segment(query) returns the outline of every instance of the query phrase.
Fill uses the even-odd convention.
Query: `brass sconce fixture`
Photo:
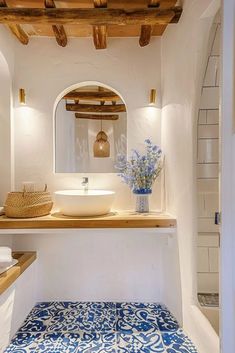
[[[22,88],[20,88],[19,91],[19,102],[21,105],[25,105],[26,103],[26,99],[25,90]]]
[[[151,105],[154,105],[156,102],[156,89],[151,89],[150,94],[150,101],[149,101]]]

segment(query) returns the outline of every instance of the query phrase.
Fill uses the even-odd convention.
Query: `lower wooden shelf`
[[[13,252],[13,258],[17,259],[18,263],[5,272],[0,275],[0,294],[1,294],[14,283],[19,276],[36,260],[36,252],[31,251],[33,252],[24,251],[26,252],[20,251],[22,252]]]

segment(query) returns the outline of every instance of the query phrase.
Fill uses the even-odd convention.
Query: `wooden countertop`
[[[5,272],[0,275],[0,294],[1,294],[14,283],[19,276],[36,260],[36,252],[20,251],[22,252],[13,252],[13,258],[17,259],[18,263]]]
[[[146,214],[138,214],[134,212],[127,212],[114,212],[107,215],[96,217],[68,217],[58,213],[56,213],[46,216],[35,218],[30,218],[18,219],[8,218],[5,216],[0,216],[0,229],[48,229],[71,228],[176,228],[176,219],[170,215],[153,212]]]

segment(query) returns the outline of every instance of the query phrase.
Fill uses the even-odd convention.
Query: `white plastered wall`
[[[219,225],[215,225],[215,213],[219,211],[219,175],[220,163],[219,148],[220,144],[219,133],[220,77],[220,48],[221,26],[220,12],[215,17],[211,28],[208,46],[208,54],[203,81],[198,115],[197,128],[197,184],[198,216],[198,261],[197,265],[198,279],[198,293],[219,293]]]
[[[2,205],[5,199],[7,191],[11,189],[14,181],[13,162],[13,154],[12,141],[11,137],[13,133],[12,114],[12,80],[14,68],[14,55],[13,40],[5,27],[0,26],[0,44],[1,42],[0,51],[0,205]]]
[[[219,352],[219,341],[217,336],[207,320],[197,307],[196,252],[197,219],[196,200],[196,174],[194,165],[196,160],[196,127],[198,103],[203,75],[203,69],[206,59],[208,38],[213,18],[219,7],[219,2],[202,0],[196,1],[184,1],[184,11],[179,25],[172,27],[168,27],[163,36],[162,47],[162,145],[166,158],[167,209],[176,215],[179,247],[182,294],[183,318],[184,327],[196,344],[200,353],[212,353]]]
[[[235,223],[235,164],[235,125],[234,118],[235,114],[234,105],[235,101],[234,96],[235,90],[234,86],[235,62],[235,4],[234,0],[225,0],[223,4],[222,19],[223,23],[222,40],[222,82],[221,123],[221,137],[222,141],[221,164],[221,210],[222,214],[221,233],[221,248],[220,252],[221,256],[220,264],[221,268],[220,286],[221,300],[221,353],[233,353],[235,350],[235,307],[234,302],[235,298],[234,294],[235,290],[235,239],[234,235]]]
[[[51,191],[67,188],[80,188],[82,174],[53,174],[53,136],[54,132],[53,115],[55,102],[61,93],[70,86],[84,82],[93,81],[102,83],[118,92],[126,104],[127,110],[127,138],[129,151],[133,148],[142,148],[144,140],[149,137],[156,143],[161,145],[161,54],[161,38],[153,38],[151,45],[140,50],[137,38],[115,39],[109,39],[107,50],[98,51],[94,48],[92,39],[70,39],[67,48],[60,48],[53,38],[32,38],[28,46],[16,46],[16,60],[14,85],[15,91],[15,172],[16,188],[21,188],[22,181],[34,181],[41,184],[47,183]],[[117,192],[114,204],[114,209],[128,209],[133,208],[134,199],[128,187],[120,182],[120,178],[116,174],[100,173],[89,174],[89,184],[91,188],[113,189]],[[151,197],[151,209],[161,209],[160,178],[154,188],[154,193]],[[25,107],[19,106],[17,100],[17,91],[19,87],[25,88],[27,103]],[[149,96],[151,88],[157,88],[158,96],[156,106],[149,106]]]

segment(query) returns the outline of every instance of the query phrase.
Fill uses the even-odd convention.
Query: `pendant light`
[[[109,157],[110,157],[110,143],[109,143],[107,134],[103,131],[102,126],[102,118],[101,121],[101,129],[98,133],[96,137],[96,139],[93,146],[93,151],[94,157],[102,158]]]

